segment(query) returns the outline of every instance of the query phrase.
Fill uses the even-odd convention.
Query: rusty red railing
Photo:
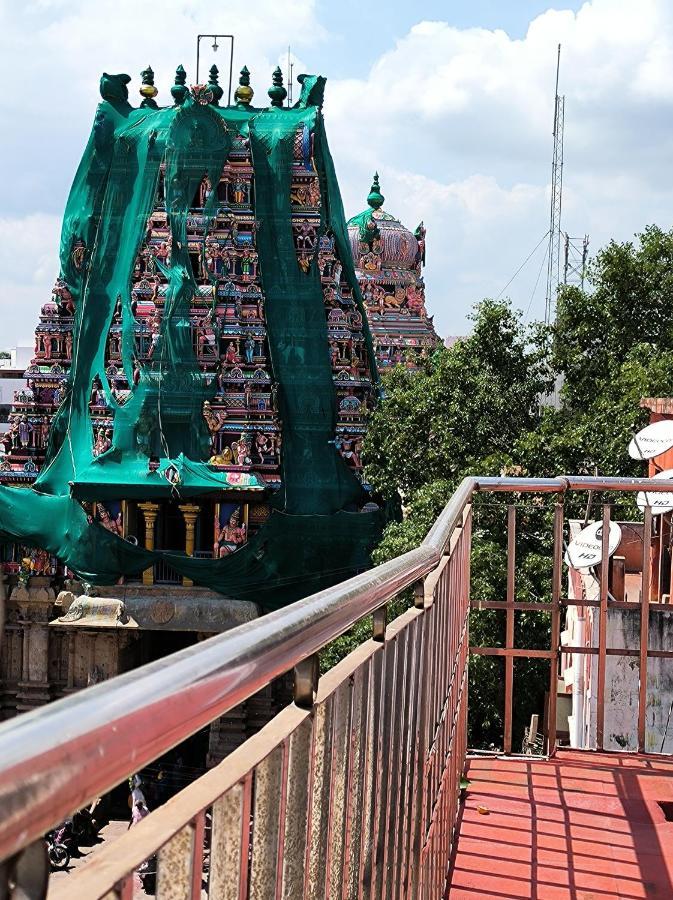
[[[512,750],[513,659],[526,655],[550,660],[550,707],[554,702],[560,653],[594,652],[560,645],[560,616],[564,605],[579,602],[562,597],[563,495],[569,490],[666,490],[665,481],[577,478],[538,479],[470,478],[462,482],[420,547],[349,581],[168,657],[0,725],[0,892],[22,888],[37,898],[47,882],[40,849],[43,832],[263,688],[282,673],[295,669],[295,700],[255,736],[108,847],[98,848],[91,861],[50,892],[50,897],[132,898],[135,871],[143,861],[157,854],[157,897],[211,898],[441,897],[445,889],[467,743],[467,668],[470,651],[505,657],[505,751]],[[552,619],[550,649],[533,651],[514,647],[514,615],[519,608],[514,579],[516,512],[509,512],[507,598],[478,606],[500,609],[506,615],[505,646],[469,648],[471,500],[476,491],[555,494],[552,603],[539,604]],[[322,648],[368,614],[373,616],[372,637],[319,679],[317,659]],[[415,590],[414,605],[391,623],[386,622],[386,605],[411,585]],[[610,604],[606,579],[596,608],[603,617]],[[550,708],[549,746],[555,746],[555,713]],[[641,664],[653,655],[646,645],[634,654]],[[600,662],[609,652],[603,637],[595,652]]]

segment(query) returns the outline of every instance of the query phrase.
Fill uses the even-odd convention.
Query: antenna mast
[[[563,285],[574,285],[584,290],[585,277],[588,258],[589,235],[586,235],[582,238],[575,238],[570,236],[566,232],[565,237],[564,270]]]
[[[545,308],[545,323],[550,325],[555,317],[556,298],[560,281],[560,260],[562,193],[563,159],[564,107],[565,97],[558,94],[561,46],[559,43],[557,53],[557,61],[554,112],[553,139],[553,152],[551,186],[550,222],[548,260],[547,286]]]
[[[291,48],[288,44],[287,67],[287,92],[288,90],[287,99],[287,104],[288,108],[292,106],[293,100],[293,70],[294,64],[291,59]]]

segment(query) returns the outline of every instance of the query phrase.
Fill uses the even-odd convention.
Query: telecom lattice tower
[[[588,254],[589,236],[585,234],[583,238],[574,238],[565,233],[565,239],[564,262],[564,274],[563,281],[564,285],[574,285],[584,289],[584,284]]]
[[[558,45],[557,60],[553,136],[553,152],[551,186],[550,220],[549,237],[547,284],[545,308],[545,323],[550,324],[554,318],[558,287],[561,281],[560,272],[561,217],[562,205],[563,159],[564,109],[565,97],[558,94],[561,44]]]

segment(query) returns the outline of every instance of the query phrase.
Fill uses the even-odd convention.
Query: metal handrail
[[[465,477],[419,547],[365,573],[204,642],[23,715],[0,725],[0,861],[8,858],[47,831],[66,816],[108,790],[226,712],[246,700],[277,677],[293,668],[437,567],[474,491],[492,491],[562,493],[568,490],[664,491],[671,488],[665,480],[576,477],[541,479]]]

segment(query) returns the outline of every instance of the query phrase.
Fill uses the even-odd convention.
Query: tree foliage
[[[550,476],[566,472],[633,476],[643,474],[642,465],[627,457],[629,437],[647,422],[648,413],[638,405],[645,396],[673,396],[673,233],[651,226],[633,242],[607,244],[590,264],[587,291],[568,286],[559,292],[556,324],[548,330],[539,324],[525,325],[509,303],[485,299],[474,309],[472,333],[449,349],[438,351],[419,374],[397,367],[385,377],[386,398],[372,417],[363,453],[369,482],[382,494],[401,491],[406,513],[403,523],[391,523],[377,552],[377,563],[417,546],[465,473],[496,475],[504,473]],[[475,501],[471,596],[479,599],[504,599],[506,562],[505,499],[492,496]],[[530,498],[520,509],[517,546],[517,599],[550,599],[552,511],[550,502],[532,503]],[[471,743],[483,746],[500,743],[502,723],[502,663],[498,658],[472,657],[470,687]],[[531,711],[540,711],[548,676],[547,662],[517,660],[515,670],[519,685],[514,728],[519,734]],[[524,612],[516,615],[519,646],[548,646],[548,615]],[[472,642],[496,645],[503,640],[503,613],[479,610],[471,619]],[[551,395],[553,384],[561,385],[555,406],[540,400]]]

